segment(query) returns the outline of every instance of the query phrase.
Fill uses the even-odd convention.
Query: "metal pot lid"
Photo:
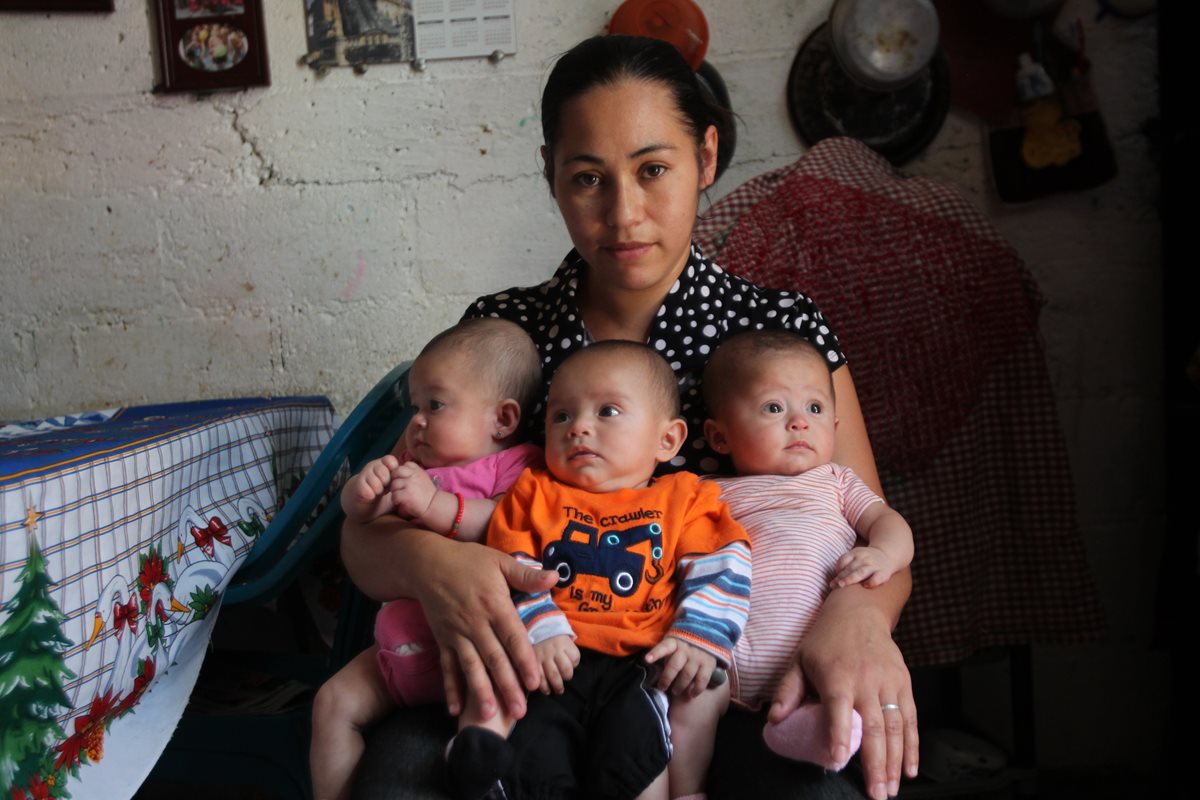
[[[904,87],[889,91],[870,89],[850,77],[842,67],[833,51],[829,24],[823,24],[812,33],[801,46],[792,64],[787,83],[787,104],[792,123],[802,141],[810,147],[824,138],[846,136],[858,139],[897,165],[907,162],[925,148],[941,128],[949,109],[950,97],[949,65],[939,46],[926,68]]]

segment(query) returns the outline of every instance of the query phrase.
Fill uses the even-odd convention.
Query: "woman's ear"
[[[543,165],[543,174],[547,179],[549,185],[549,189],[552,197],[556,197],[553,178],[554,176],[553,166],[550,160],[550,153],[546,145],[542,145],[539,150]]]
[[[656,460],[661,463],[666,463],[675,457],[686,439],[687,431],[687,423],[681,418],[674,418],[667,423],[661,434]]]
[[[496,427],[494,435],[495,440],[503,440],[514,434],[517,430],[520,423],[521,415],[520,404],[514,399],[508,398],[499,402],[495,408],[495,419]]]
[[[730,453],[730,448],[728,440],[722,427],[716,420],[710,418],[705,420],[704,427],[705,438],[712,449],[717,452],[726,455]]]
[[[699,189],[702,191],[712,186],[715,181],[718,147],[718,132],[715,125],[710,125],[706,130],[700,148],[700,182]]]

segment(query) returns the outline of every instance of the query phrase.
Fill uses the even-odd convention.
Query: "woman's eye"
[[[667,166],[660,164],[652,164],[646,166],[643,171],[646,177],[653,178],[661,177],[667,170]]]
[[[815,414],[819,414],[823,411],[821,404],[817,402],[813,402],[809,404],[808,409],[809,413]]]
[[[599,409],[598,415],[602,417],[614,417],[619,415],[620,411],[617,407],[610,405],[605,405]]]
[[[598,186],[600,182],[599,176],[592,173],[580,173],[574,176],[573,181],[578,185],[586,188],[590,188]]]
[[[770,402],[763,407],[765,411],[770,414],[779,414],[783,412],[783,407],[780,403]]]

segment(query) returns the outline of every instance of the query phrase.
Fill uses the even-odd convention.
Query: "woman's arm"
[[[833,462],[849,467],[880,497],[884,496],[857,393],[848,366],[843,366],[832,372],[837,423]]]
[[[881,586],[870,589],[857,585],[832,590],[798,651],[797,660],[776,693],[770,716],[776,722],[794,709],[809,689],[819,695],[830,711],[832,723],[833,760],[845,760],[850,741],[851,711],[857,709],[863,719],[862,763],[869,795],[877,800],[898,793],[901,769],[910,777],[916,776],[918,757],[917,721],[910,676],[891,634],[911,590],[911,572],[906,567]],[[864,482],[882,496],[882,490],[854,384],[847,366],[833,372],[838,422],[834,461],[852,468]],[[900,708],[883,711],[883,704],[894,704]]]
[[[547,591],[557,581],[557,574],[522,566],[506,554],[479,544],[452,541],[434,533],[413,529],[397,516],[385,516],[365,525],[347,521],[342,529],[341,556],[350,576],[366,595],[383,601],[407,596],[419,600],[441,650],[448,709],[455,715],[463,709],[464,685],[478,699],[481,711],[487,719],[495,713],[497,691],[509,714],[519,719],[525,711],[525,692],[539,688],[540,672],[528,635],[511,602],[509,586],[525,592]]]

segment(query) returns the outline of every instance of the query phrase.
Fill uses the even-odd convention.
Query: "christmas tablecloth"
[[[70,797],[115,800],[131,797],[154,765],[178,721],[197,676],[222,593],[251,546],[333,434],[331,404],[320,396],[240,399],[125,408],[0,427],[0,798]]]

